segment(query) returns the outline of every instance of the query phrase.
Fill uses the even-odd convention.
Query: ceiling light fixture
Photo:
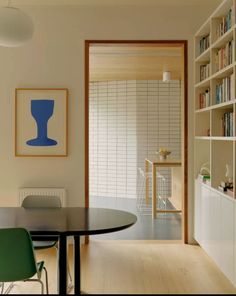
[[[169,82],[171,78],[171,74],[170,76],[171,73],[168,71],[164,71],[163,74],[163,82]]]
[[[10,6],[10,1],[8,1],[8,6],[0,8],[0,46],[9,47],[16,47],[24,45],[28,41],[32,38],[34,31],[34,27],[33,22],[29,16],[19,9],[14,7]]]

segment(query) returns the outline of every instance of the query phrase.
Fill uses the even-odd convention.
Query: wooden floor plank
[[[96,240],[90,242],[90,245],[81,245],[82,257],[82,290],[88,293],[97,294],[111,294],[115,293],[122,294],[181,294],[236,294],[236,289],[217,267],[214,263],[200,247],[191,245],[186,245],[179,243],[174,243],[170,244],[166,243],[144,242],[123,242],[115,241],[109,242]],[[37,256],[38,260],[44,259],[49,272],[49,277],[50,293],[56,293],[56,249],[37,251]],[[18,283],[11,293],[31,294],[40,292],[40,287],[35,283]],[[70,265],[71,271],[73,268],[72,247],[69,251]]]

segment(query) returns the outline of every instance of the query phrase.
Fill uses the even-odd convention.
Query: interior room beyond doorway
[[[185,90],[184,81],[185,76],[184,67],[184,44],[178,43],[140,43],[136,44],[120,43],[95,43],[89,44],[89,102],[89,126],[88,130],[89,138],[89,207],[105,207],[125,210],[135,213],[138,217],[138,222],[131,228],[119,233],[99,236],[100,239],[182,240],[184,231],[184,206],[185,186],[179,188],[179,184],[184,184],[185,157],[184,148],[186,137],[184,127]],[[156,205],[158,210],[156,219],[152,219],[152,202],[153,198],[152,185],[153,176],[151,170],[147,173],[145,169],[145,159],[159,159],[157,152],[162,149],[169,149],[171,153],[168,159],[180,160],[181,166],[176,175],[171,167],[158,168],[156,175]],[[174,183],[173,175],[178,177],[178,185]],[[181,193],[177,196],[175,192],[176,186]],[[147,202],[146,193],[147,185],[149,189]],[[171,212],[175,209],[179,212]]]

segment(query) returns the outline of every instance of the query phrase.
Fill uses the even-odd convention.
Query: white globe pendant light
[[[16,47],[24,45],[28,41],[32,38],[34,30],[33,22],[29,16],[19,9],[11,6],[1,7],[0,10],[0,46],[9,47]]]
[[[170,76],[171,73],[168,71],[164,71],[163,74],[163,82],[169,82],[171,78],[171,74]]]

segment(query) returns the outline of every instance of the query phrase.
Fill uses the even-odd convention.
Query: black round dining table
[[[112,209],[76,207],[70,207],[43,209],[37,208],[31,209],[27,209],[20,207],[0,207],[0,228],[22,227],[27,229],[31,233],[32,239],[39,240],[48,240],[57,237],[58,239],[58,293],[62,295],[67,294],[67,239],[70,235],[74,237],[74,294],[81,294],[81,287],[80,250],[80,244],[81,236],[90,235],[95,235],[119,231],[127,228],[131,226],[137,221],[137,217],[132,213],[124,211]]]

